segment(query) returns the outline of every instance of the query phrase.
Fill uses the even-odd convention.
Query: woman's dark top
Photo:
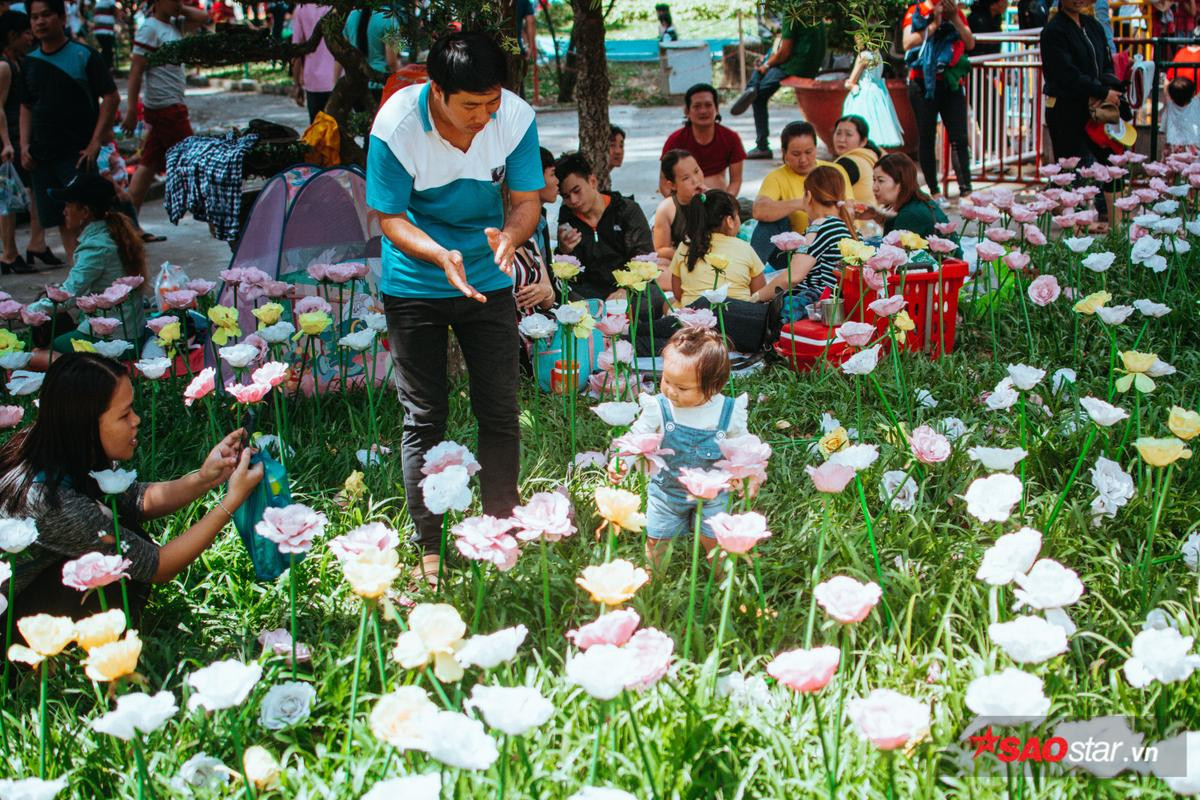
[[[948,218],[942,209],[937,204],[918,197],[914,197],[899,209],[895,217],[885,221],[883,226],[885,234],[897,230],[910,231],[922,237],[927,237],[936,233],[935,224],[948,222]]]
[[[672,246],[678,248],[687,238],[686,228],[687,226],[685,206],[680,203],[677,196],[672,195],[672,199],[675,209],[675,214],[670,226],[670,231]]]
[[[102,536],[113,535],[112,507],[64,483],[53,492],[48,492],[45,483],[33,482],[26,496],[26,501],[12,517],[32,517],[38,530],[38,539],[22,552],[14,555],[14,589],[18,594],[40,578],[61,584],[62,574],[49,574],[48,568],[94,551],[109,555],[115,554],[115,545],[101,541]],[[135,482],[116,500],[121,526],[122,555],[131,562],[127,572],[133,581],[150,582],[158,568],[159,552],[158,546],[141,534],[144,494],[148,484]],[[9,473],[4,482],[17,479],[15,473]]]
[[[10,71],[10,84],[4,106],[4,110],[10,141],[16,154],[16,159],[19,163],[21,148],[19,138],[19,125],[21,102],[21,91],[22,81],[19,63],[5,56],[0,56],[0,60],[9,65]]]
[[[1103,99],[1110,89],[1120,89],[1121,83],[1114,74],[1113,62],[1101,24],[1091,16],[1080,15],[1080,26],[1062,12],[1054,15],[1041,31],[1041,50],[1044,82],[1043,93],[1054,100],[1054,107],[1060,111],[1065,108],[1077,110],[1082,118],[1086,113],[1089,98]]]

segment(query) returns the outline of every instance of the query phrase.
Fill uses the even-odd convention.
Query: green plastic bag
[[[254,566],[256,575],[260,580],[273,581],[288,568],[292,557],[298,564],[304,554],[282,554],[276,544],[258,534],[254,528],[262,518],[266,508],[285,507],[291,503],[289,483],[285,467],[261,449],[250,457],[250,464],[262,463],[264,470],[263,480],[233,515],[234,522]]]

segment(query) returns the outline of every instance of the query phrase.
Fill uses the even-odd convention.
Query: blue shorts
[[[652,483],[648,489],[646,534],[648,538],[654,540],[666,540],[691,534],[695,526],[696,501],[688,499],[687,495],[680,493],[668,493]],[[702,535],[715,539],[707,521],[718,514],[728,511],[729,505],[729,494],[723,492],[711,501],[705,501],[703,511]]]

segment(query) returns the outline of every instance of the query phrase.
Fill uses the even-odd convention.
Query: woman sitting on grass
[[[89,553],[115,554],[111,504],[90,472],[113,469],[114,463],[134,458],[140,419],[133,409],[134,391],[127,369],[120,363],[91,353],[69,353],[55,360],[44,379],[38,416],[33,425],[16,433],[0,450],[0,516],[32,519],[38,530],[37,540],[14,557],[14,606],[8,611],[20,617],[41,613],[80,618],[101,610],[97,592],[104,591],[108,608],[120,607],[122,600],[115,584],[84,596],[63,584],[63,564]],[[209,454],[198,469],[174,481],[151,483],[134,482],[117,497],[123,556],[129,561],[125,568],[131,612],[137,617],[146,601],[151,583],[166,583],[195,561],[212,543],[262,478],[262,465],[249,466],[250,449],[242,446],[243,430],[227,435]],[[228,481],[224,497],[193,525],[160,547],[142,531],[142,521],[171,514]]]

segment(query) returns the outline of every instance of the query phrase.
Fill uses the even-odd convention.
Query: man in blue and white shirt
[[[504,53],[493,40],[480,33],[454,33],[436,41],[427,60],[429,83],[404,87],[381,107],[372,128],[367,171],[367,204],[379,213],[384,234],[381,290],[400,396],[405,412],[402,458],[408,507],[424,554],[422,569],[431,584],[438,574],[441,519],[426,508],[420,486],[424,453],[443,440],[448,412],[446,361],[448,330],[453,328],[469,370],[472,408],[477,419],[482,503],[485,513],[505,518],[518,502],[519,436],[517,393],[519,343],[511,276],[514,248],[529,239],[538,224],[541,206],[538,192],[544,184],[533,108],[502,87],[508,75]],[[507,215],[501,197],[502,183],[510,189]]]

